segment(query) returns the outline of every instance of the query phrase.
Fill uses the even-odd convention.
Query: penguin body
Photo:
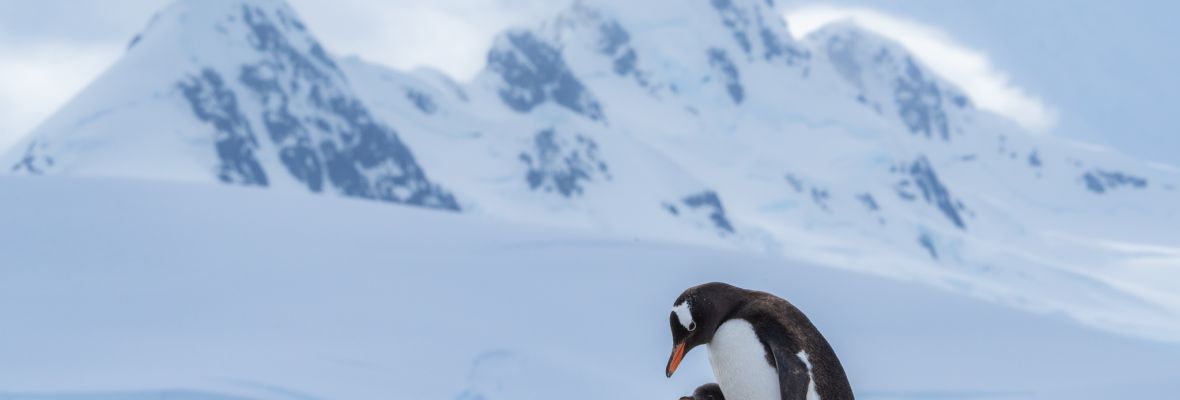
[[[780,384],[775,366],[767,361],[765,346],[759,339],[752,324],[742,319],[730,319],[720,325],[712,340],[707,344],[710,364],[719,385],[730,399],[769,400],[778,400],[780,395]]]
[[[722,283],[709,283],[687,289],[675,302],[670,318],[674,347],[666,372],[669,378],[687,351],[704,343],[709,349],[710,359],[721,393],[730,400],[850,400],[854,398],[842,366],[828,343],[803,313],[785,300],[767,293],[743,289]]]

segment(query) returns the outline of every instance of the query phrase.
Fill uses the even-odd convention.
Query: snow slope
[[[1038,312],[1065,314],[1088,325],[1133,336],[1180,342],[1180,237],[1180,172],[1081,144],[1027,134],[1010,121],[975,108],[961,91],[931,73],[899,46],[848,24],[835,24],[797,39],[768,0],[579,0],[553,18],[501,34],[488,53],[486,69],[471,82],[457,82],[431,70],[401,72],[366,63],[360,57],[338,58],[322,46],[289,6],[278,0],[178,0],[159,14],[130,47],[126,57],[0,161],[17,174],[151,178],[166,181],[216,182],[350,196],[462,211],[472,217],[762,254],[902,279]]]
[[[675,398],[712,378],[702,350],[691,353],[673,380],[661,375],[670,345],[666,318],[673,299],[688,285],[716,279],[781,294],[803,309],[829,338],[845,365],[859,399],[969,398],[990,399],[1063,399],[1168,398],[1180,388],[1180,347],[1099,332],[1059,315],[1029,313],[909,283],[778,258],[607,235],[505,223],[486,218],[349,200],[190,184],[101,179],[0,177],[0,235],[5,263],[0,284],[0,399],[107,399],[111,398],[268,399],[368,398],[518,399]]]

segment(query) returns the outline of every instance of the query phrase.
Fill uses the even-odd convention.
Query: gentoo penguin
[[[724,400],[724,397],[717,383],[710,383],[698,387],[694,392],[692,396],[684,396],[679,399],[681,400]]]
[[[687,289],[676,299],[670,317],[674,348],[666,368],[666,376],[671,377],[687,352],[702,343],[708,346],[710,363],[719,386],[719,392],[704,384],[693,397],[738,400],[853,400],[852,390],[839,360],[826,340],[802,312],[785,300],[770,294],[716,282],[704,284]]]

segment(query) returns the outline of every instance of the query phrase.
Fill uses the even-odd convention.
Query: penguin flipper
[[[779,372],[779,390],[782,400],[807,400],[807,388],[811,383],[811,372],[807,371],[807,364],[795,353],[788,349],[787,343],[776,336],[767,336],[765,345],[770,349],[774,359],[774,369]]]

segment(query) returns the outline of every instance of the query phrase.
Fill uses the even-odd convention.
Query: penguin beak
[[[675,344],[673,351],[666,368],[666,376],[670,378],[674,373],[678,367],[683,358],[685,354],[685,344],[683,342]]]

